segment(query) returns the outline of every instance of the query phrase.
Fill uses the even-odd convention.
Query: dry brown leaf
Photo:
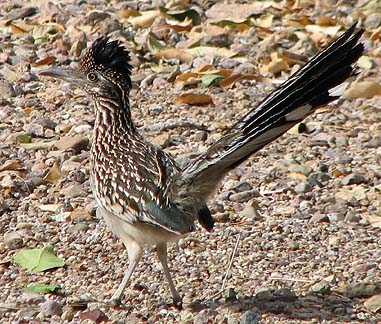
[[[289,68],[289,66],[286,61],[285,61],[281,59],[277,59],[275,60],[270,62],[267,67],[268,72],[273,73],[271,74],[276,74],[282,71],[288,70]]]
[[[62,176],[62,173],[59,166],[57,162],[55,162],[51,169],[49,171],[44,178],[45,181],[52,184],[56,184]]]
[[[379,311],[381,308],[381,295],[379,294],[371,297],[364,302],[364,305],[366,309],[374,313]]]
[[[252,4],[236,4],[218,3],[214,5],[206,11],[206,15],[208,18],[208,23],[212,23],[219,22],[226,20],[236,22],[241,22],[245,20],[250,16],[254,14],[259,15],[263,10],[263,3],[259,2],[256,2]]]
[[[265,78],[261,76],[252,74],[234,74],[236,75],[231,75],[220,82],[219,85],[224,88],[232,88],[236,82],[244,80],[248,80],[265,81]]]
[[[197,105],[195,106],[213,104],[213,100],[212,100],[211,96],[205,94],[189,93],[187,94],[183,94],[179,96],[175,99],[175,104],[179,105],[182,104]]]
[[[273,23],[274,16],[270,14],[264,14],[266,15],[262,15],[258,18],[254,20],[254,24],[259,27],[264,28],[271,28]]]
[[[173,48],[169,48],[171,49],[167,49],[157,52],[155,55],[155,57],[165,59],[177,59],[183,62],[187,63],[192,61],[194,57],[185,51],[181,49]]]
[[[311,25],[306,25],[305,27],[306,31],[307,31],[314,34],[321,33],[325,35],[332,36],[336,36],[339,31],[341,28],[342,27],[338,25],[334,26],[329,26]]]
[[[380,96],[381,94],[381,86],[378,82],[370,81],[361,81],[359,82],[355,82],[351,84],[350,88],[343,93],[343,97],[352,99],[361,98],[372,98],[375,96]]]
[[[155,10],[156,11],[149,11],[143,12],[142,11],[141,16],[130,17],[132,18],[128,19],[129,23],[136,28],[137,27],[147,28],[151,26],[156,18],[157,17],[160,15],[160,12]]]
[[[199,83],[201,81],[200,74],[198,73],[183,73],[185,74],[178,75],[176,78],[175,83],[176,85],[180,85],[182,86],[195,84]]]
[[[54,56],[48,56],[42,59],[37,60],[33,65],[34,66],[50,65],[52,63],[56,60],[56,57]]]
[[[229,58],[234,56],[238,54],[230,49],[218,47],[204,46],[198,46],[200,47],[195,47],[187,49],[186,52],[195,57],[211,56],[212,57],[227,57]]]
[[[118,17],[122,19],[124,18],[137,17],[141,15],[138,10],[132,9],[130,8],[126,8],[128,9],[122,9],[117,12]]]
[[[14,171],[18,170],[23,167],[22,166],[20,162],[16,160],[8,160],[2,165],[0,165],[0,172],[8,170],[9,171]]]
[[[376,215],[370,214],[364,214],[366,215],[362,215],[363,219],[368,221],[372,227],[379,228],[381,228],[381,217]]]

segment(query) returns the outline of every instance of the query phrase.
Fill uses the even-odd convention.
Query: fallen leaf
[[[369,99],[374,97],[375,96],[380,96],[381,94],[381,86],[378,82],[370,81],[361,81],[359,82],[355,82],[351,84],[350,88],[343,93],[343,97],[352,99],[361,98],[367,98]]]
[[[18,252],[15,257],[14,260],[21,268],[26,269],[30,271],[35,273],[44,271],[50,269],[64,266],[65,264],[64,260],[56,256],[53,248],[51,245],[47,245],[40,249],[23,249]]]
[[[175,99],[175,104],[179,105],[182,104],[197,105],[195,106],[213,104],[213,100],[212,100],[211,96],[204,94],[189,93],[187,94],[183,94],[179,96]]]
[[[16,160],[8,160],[2,165],[0,165],[0,172],[8,170],[9,171],[14,171],[18,170],[23,167],[22,166],[20,162]]]
[[[378,312],[381,308],[381,295],[379,294],[374,296],[373,296],[366,300],[364,303],[365,308],[371,312],[376,313],[374,312]]]
[[[253,15],[257,15],[263,12],[263,3],[259,2],[256,2],[252,4],[238,4],[218,3],[214,4],[211,8],[206,11],[206,15],[208,19],[208,23],[217,23],[225,20],[235,22],[241,22],[249,17]]]
[[[191,62],[194,58],[192,55],[181,49],[174,48],[170,48],[157,52],[155,55],[155,57],[165,59],[177,59],[183,62],[188,63],[186,62]]]
[[[63,175],[58,164],[58,162],[55,162],[51,169],[49,171],[44,178],[45,181],[52,184],[56,184],[62,177]]]
[[[220,81],[221,81],[225,78],[223,76],[212,74],[206,74],[208,75],[204,75],[201,79],[202,83],[202,86],[206,88],[218,85]]]
[[[61,287],[57,285],[53,285],[35,284],[37,285],[32,285],[25,288],[23,290],[30,292],[39,294],[58,293],[61,289]]]
[[[197,11],[193,9],[180,10],[174,11],[170,11],[163,7],[160,7],[160,10],[163,15],[177,21],[184,21],[188,20],[191,21],[193,26],[199,25],[201,22],[201,17]]]
[[[306,25],[305,27],[306,31],[310,32],[311,33],[321,33],[325,35],[332,36],[336,36],[339,31],[341,28],[342,27],[338,25],[334,26],[330,26],[312,25]]]
[[[362,217],[363,219],[368,221],[372,227],[379,228],[381,228],[381,217],[376,215],[370,214],[363,214]]]
[[[61,204],[45,204],[37,206],[43,211],[56,212],[64,205]]]
[[[147,28],[151,26],[156,18],[157,17],[161,14],[160,13],[158,10],[153,10],[155,11],[149,11],[141,12],[141,14],[140,16],[130,17],[132,18],[128,19],[129,23],[131,23],[132,26],[137,27]]]
[[[224,48],[219,47],[203,46],[197,46],[199,47],[195,47],[187,49],[186,52],[194,57],[212,56],[213,57],[225,57],[229,58],[235,56],[237,53],[231,50]]]

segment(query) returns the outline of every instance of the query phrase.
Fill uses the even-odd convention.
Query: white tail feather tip
[[[329,96],[335,97],[337,96],[341,96],[347,88],[349,86],[349,82],[345,82],[335,87],[328,90]]]

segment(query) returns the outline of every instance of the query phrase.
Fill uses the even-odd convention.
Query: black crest
[[[122,75],[125,79],[127,81],[131,82],[130,79],[132,67],[129,63],[130,57],[128,50],[117,40],[111,42],[108,37],[100,37],[94,41],[90,48],[86,53],[81,62],[82,68],[86,70],[93,68],[99,69],[105,72],[115,76],[118,74]]]

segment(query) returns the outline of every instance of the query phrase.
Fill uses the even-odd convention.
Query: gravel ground
[[[170,305],[171,296],[159,264],[152,250],[147,249],[119,308],[111,307],[107,302],[119,284],[128,263],[126,251],[106,227],[104,221],[95,216],[96,205],[90,190],[89,175],[89,152],[94,115],[89,101],[82,93],[63,83],[39,78],[36,72],[53,64],[68,65],[84,46],[79,40],[86,33],[90,42],[100,33],[108,32],[115,38],[122,37],[131,48],[133,58],[135,87],[131,94],[133,115],[138,126],[149,140],[163,147],[181,162],[205,148],[225,132],[228,127],[274,87],[273,82],[241,81],[230,89],[175,86],[171,74],[178,64],[181,71],[193,71],[207,61],[204,57],[187,63],[169,60],[155,67],[160,71],[153,71],[152,64],[160,61],[150,53],[145,52],[121,32],[122,19],[114,14],[128,5],[117,0],[107,5],[99,1],[77,4],[73,1],[63,5],[14,1],[1,5],[2,23],[0,62],[0,178],[0,277],[0,323],[99,323],[108,321],[115,323],[380,323],[381,252],[380,248],[381,206],[381,107],[379,97],[341,100],[311,117],[257,154],[228,175],[209,204],[217,223],[212,234],[200,229],[170,248],[170,266],[178,289],[184,300],[182,311]],[[353,9],[350,1],[322,1],[319,8],[306,4],[303,11],[313,21],[319,17],[332,17],[339,7],[338,20],[348,26],[352,22],[346,17],[362,18],[367,31],[364,40],[372,65],[357,76],[358,81],[380,82],[380,55],[374,35],[381,24],[381,19],[365,19],[361,1]],[[21,269],[12,259],[23,248],[40,248],[49,243],[65,262],[64,267],[36,273]],[[238,66],[243,70],[256,71],[254,61],[265,62],[274,46],[251,48],[250,37],[261,39],[252,28],[246,33],[231,39],[230,48],[240,48],[246,63],[230,58],[213,61],[214,67]],[[210,95],[215,105],[198,106],[173,104],[178,95],[190,91]],[[46,20],[56,21],[57,34],[38,43],[37,31],[28,29],[31,24],[46,28]],[[61,293],[43,295],[26,292],[23,288],[36,283],[62,286]],[[316,34],[304,32],[307,39],[301,55],[308,57],[318,51],[312,38]],[[206,27],[205,14],[215,3],[206,1],[194,4],[202,18],[201,26]],[[156,6],[158,2],[141,1],[139,10],[143,12]],[[264,74],[276,82],[284,79],[291,70],[274,75]],[[270,30],[280,30],[282,14],[277,15]],[[137,39],[146,29],[134,26]],[[216,39],[207,39],[206,45],[215,44]],[[132,27],[123,21],[125,30]],[[82,27],[83,34],[72,26]],[[249,44],[246,53],[242,44]]]

